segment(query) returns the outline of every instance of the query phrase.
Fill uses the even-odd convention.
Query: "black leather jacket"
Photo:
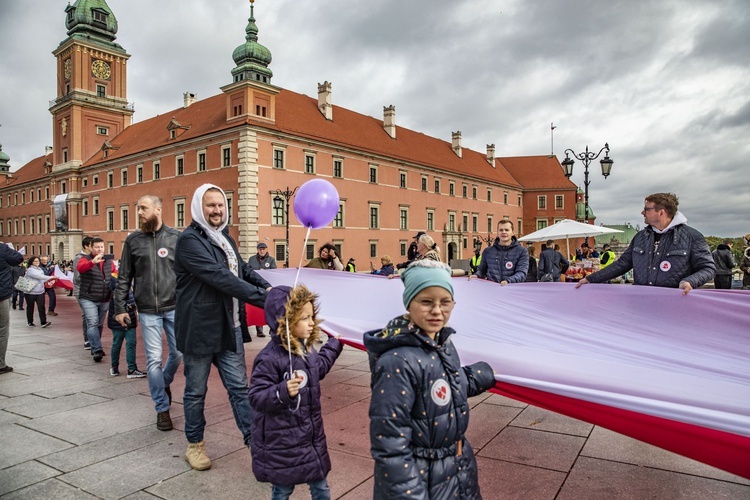
[[[139,312],[152,314],[173,310],[176,304],[176,282],[174,267],[175,248],[180,232],[163,224],[155,233],[144,233],[138,230],[128,236],[123,246],[115,295],[115,314],[127,313],[127,301],[131,284],[133,284],[135,301]]]

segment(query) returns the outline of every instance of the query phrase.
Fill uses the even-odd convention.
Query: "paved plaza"
[[[184,459],[185,445],[182,399],[184,380],[181,367],[172,388],[174,399],[171,414],[176,429],[166,433],[156,430],[156,416],[145,379],[126,379],[125,346],[121,352],[120,377],[109,376],[111,332],[105,328],[103,343],[108,356],[98,365],[82,347],[80,308],[72,297],[58,296],[57,317],[50,318],[53,324],[48,329],[26,327],[25,311],[11,310],[11,336],[7,360],[16,371],[0,376],[0,499],[257,499],[270,498],[270,485],[256,482],[251,471],[251,457],[236,427],[224,388],[216,372],[212,371],[206,405],[206,447],[214,465],[206,472],[192,471]],[[469,438],[477,453],[482,491],[485,499],[750,499],[750,481],[598,427],[489,393],[473,399]],[[369,372],[366,353],[347,347],[323,383],[324,420],[333,467],[328,477],[334,498],[351,500],[371,498],[373,484],[368,432]],[[246,346],[248,372],[254,356],[269,340],[256,338]],[[292,499],[310,498],[305,487],[298,487]],[[138,368],[146,370],[141,344],[138,348]]]

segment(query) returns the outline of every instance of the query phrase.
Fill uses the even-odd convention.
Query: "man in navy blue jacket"
[[[509,283],[521,283],[525,281],[529,266],[528,250],[518,243],[514,235],[514,223],[506,218],[498,222],[498,235],[493,244],[484,250],[478,270],[474,276],[496,282],[503,286]]]
[[[205,470],[211,467],[211,462],[205,451],[204,438],[205,420],[203,412],[209,374],[212,363],[216,366],[227,391],[238,428],[242,432],[245,444],[249,446],[252,419],[240,319],[242,301],[262,308],[271,285],[245,263],[227,229],[228,220],[226,195],[219,187],[205,183],[195,191],[191,204],[192,222],[178,238],[175,254],[176,295],[175,330],[178,350],[183,353],[184,371],[186,381],[183,400],[185,416],[185,432],[188,443],[186,459],[194,470]]]

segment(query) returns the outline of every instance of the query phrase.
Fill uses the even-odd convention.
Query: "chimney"
[[[187,108],[198,100],[196,94],[191,93],[186,91],[183,95],[183,108]]]
[[[49,146],[45,146],[45,157],[53,152],[53,147]]]
[[[488,144],[487,147],[487,160],[494,169],[495,166],[495,145],[493,144]]]
[[[332,120],[332,112],[331,95],[332,85],[327,80],[322,84],[318,84],[318,108],[321,113],[325,116],[326,120]]]
[[[461,134],[460,130],[456,132],[452,132],[452,149],[456,155],[460,158],[462,157]]]
[[[385,130],[391,138],[396,139],[395,113],[395,105],[391,105],[383,108],[384,112],[384,120],[383,125]]]

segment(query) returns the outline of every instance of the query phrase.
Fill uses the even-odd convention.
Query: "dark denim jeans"
[[[113,338],[111,350],[111,366],[115,368],[119,367],[119,361],[123,339],[126,343],[126,360],[129,372],[137,369],[136,358],[136,331],[134,327],[127,330],[112,330]]]
[[[234,332],[236,341],[236,352],[225,351],[217,354],[196,356],[183,354],[185,382],[185,388],[183,400],[185,419],[185,434],[189,443],[196,443],[203,440],[205,426],[204,407],[208,381],[211,365],[216,366],[222,381],[227,391],[237,426],[242,433],[245,445],[250,445],[252,412],[249,401],[248,388],[248,383],[241,329],[237,327]]]
[[[319,481],[313,481],[307,483],[309,487],[312,500],[330,500],[331,498],[329,486],[326,478]],[[273,484],[271,500],[288,500],[296,487],[294,485],[288,486],[274,485]]]

